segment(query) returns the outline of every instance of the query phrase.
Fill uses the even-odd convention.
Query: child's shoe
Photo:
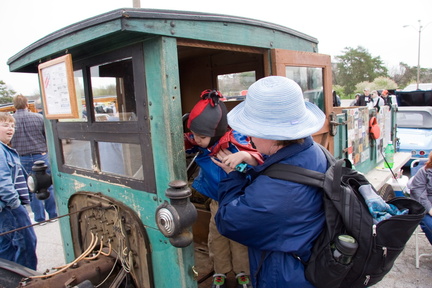
[[[226,275],[224,274],[214,274],[213,277],[213,282],[211,288],[226,288]]]
[[[237,288],[252,288],[251,282],[249,276],[244,273],[240,273],[236,275],[237,284]]]

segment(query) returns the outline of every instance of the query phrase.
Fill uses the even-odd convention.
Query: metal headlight
[[[156,212],[156,220],[158,227],[162,234],[166,237],[171,237],[176,234],[178,233],[179,225],[180,227],[179,220],[179,216],[175,208],[167,203],[164,203],[164,204],[160,206]]]
[[[193,240],[193,236],[191,232],[191,227],[195,221],[197,216],[197,212],[196,209],[189,199],[192,194],[185,181],[177,180],[169,183],[170,188],[167,189],[165,194],[170,200],[170,204],[166,201],[157,208],[155,216],[158,228],[164,236],[169,238],[170,243],[175,247],[185,247],[191,244]]]
[[[27,184],[29,191],[29,192],[34,193],[36,192],[37,183],[37,179],[32,175],[29,175],[28,179],[27,180]]]
[[[32,167],[33,173],[29,175],[27,182],[28,189],[32,193],[36,193],[36,197],[40,200],[47,200],[50,196],[50,192],[48,189],[52,184],[52,179],[50,174],[46,173],[48,167],[43,160],[35,161]]]

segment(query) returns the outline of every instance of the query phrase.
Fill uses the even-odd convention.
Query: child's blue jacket
[[[227,149],[233,153],[240,151],[248,151],[253,157],[257,159],[258,163],[262,163],[262,158],[260,153],[253,149],[248,137],[230,129],[226,134],[219,139],[212,147],[204,148],[199,147],[195,142],[192,133],[185,133],[185,140],[186,152],[189,153],[199,152],[199,154],[195,160],[200,169],[199,175],[195,179],[192,185],[192,187],[202,194],[211,198],[217,200],[217,194],[219,182],[223,179],[227,177],[227,173],[221,168],[212,162],[211,157],[213,157],[223,148]]]

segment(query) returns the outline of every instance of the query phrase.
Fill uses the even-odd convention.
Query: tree
[[[337,63],[336,64],[335,83],[344,87],[344,94],[347,95],[353,94],[356,89],[356,84],[366,81],[371,82],[376,78],[380,76],[388,77],[387,73],[388,71],[380,57],[372,57],[370,53],[364,48],[359,46],[356,48],[346,47],[343,52],[343,54],[335,57]]]
[[[398,88],[398,84],[390,78],[380,76],[375,79],[371,82],[365,81],[358,83],[355,88],[355,92],[362,92],[365,88],[369,88],[371,90],[379,90],[390,89],[394,89]]]
[[[2,104],[11,103],[13,97],[16,93],[14,90],[8,89],[4,81],[0,80],[0,104]]]
[[[403,62],[399,62],[399,67],[392,71],[392,79],[397,83],[399,88],[403,88],[410,84],[417,82],[417,66],[409,66]],[[424,68],[420,68],[420,83],[432,83],[432,69]]]

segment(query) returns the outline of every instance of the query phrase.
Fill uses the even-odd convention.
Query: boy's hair
[[[27,108],[28,102],[27,98],[21,94],[16,96],[13,99],[13,104],[16,109],[23,109]]]
[[[15,123],[15,119],[10,113],[6,112],[0,112],[0,122],[11,122]]]

